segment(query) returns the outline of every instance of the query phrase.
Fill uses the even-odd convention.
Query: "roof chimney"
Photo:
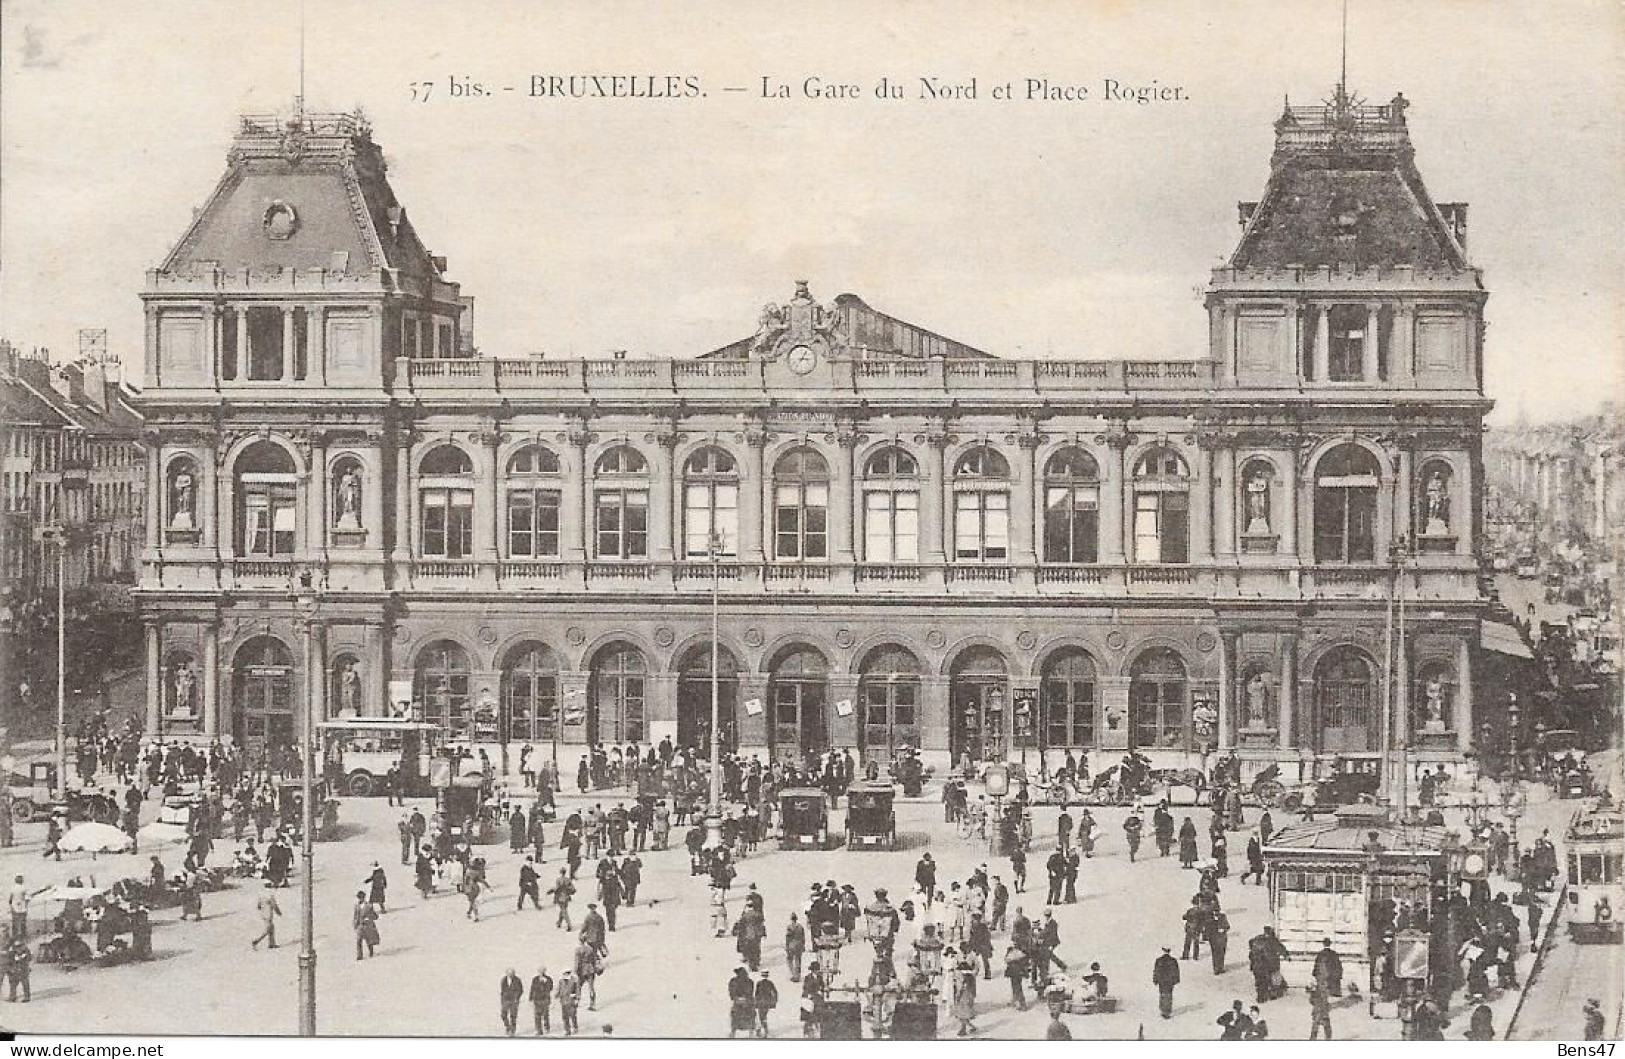
[[[104,368],[100,363],[85,363],[81,369],[82,387],[82,400],[100,412],[108,412],[108,382]]]

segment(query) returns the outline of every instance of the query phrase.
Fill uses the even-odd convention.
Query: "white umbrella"
[[[57,885],[36,896],[34,900],[43,903],[65,902],[76,901],[87,902],[92,898],[105,893],[110,888],[96,885],[85,886]]]
[[[121,852],[131,849],[135,842],[128,834],[108,824],[88,822],[71,827],[60,839],[58,846],[64,852],[88,852],[92,853]]]
[[[139,839],[143,846],[183,845],[189,842],[190,836],[184,826],[162,821],[155,821],[140,828],[137,833]]]

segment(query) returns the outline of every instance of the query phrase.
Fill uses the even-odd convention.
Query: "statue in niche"
[[[1436,470],[1431,473],[1425,488],[1424,505],[1424,533],[1444,535],[1449,533],[1449,505],[1448,484],[1442,471]]]
[[[341,710],[353,716],[360,716],[361,684],[358,664],[352,661],[345,664],[340,674],[339,683],[339,697]]]
[[[1444,729],[1444,688],[1442,680],[1436,675],[1429,678],[1424,687],[1424,717],[1425,727],[1431,731],[1439,731]]]
[[[336,489],[336,527],[340,529],[357,529],[361,527],[360,518],[361,496],[361,477],[355,466],[348,466],[340,476]]]
[[[1245,533],[1249,535],[1267,535],[1271,533],[1270,521],[1269,472],[1263,469],[1256,469],[1248,478],[1245,489],[1245,511],[1247,519]]]
[[[191,530],[196,528],[195,509],[195,481],[191,471],[183,467],[174,474],[172,481],[170,503],[171,517],[170,528],[176,530]]]
[[[1269,682],[1264,673],[1256,673],[1248,682],[1245,689],[1246,707],[1246,727],[1250,729],[1265,729],[1269,726],[1270,704],[1270,690]]]
[[[194,715],[195,678],[190,662],[182,660],[175,663],[172,669],[171,678],[173,697],[171,714],[178,717],[189,717]]]
[[[1106,708],[1104,716],[1109,730],[1116,731],[1120,729],[1124,719],[1124,711],[1121,706],[1114,704]]]

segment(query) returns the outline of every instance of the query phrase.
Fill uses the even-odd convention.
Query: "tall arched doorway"
[[[249,641],[236,654],[233,669],[233,702],[232,731],[234,739],[253,753],[276,750],[294,744],[294,670],[292,652],[279,640],[270,636],[261,636]]]
[[[950,750],[955,762],[967,753],[972,761],[1005,760],[1008,749],[1007,721],[1009,696],[1008,668],[1003,657],[997,650],[987,647],[974,647],[962,652],[950,671]]]
[[[614,643],[605,647],[595,656],[592,666],[587,722],[590,741],[597,743],[616,744],[630,742],[642,742],[646,739],[645,714],[647,665],[641,651],[628,643]]]
[[[1377,748],[1381,725],[1375,706],[1374,666],[1368,656],[1357,648],[1344,646],[1333,649],[1321,659],[1315,670],[1315,694],[1321,734],[1321,751],[1368,752]]]
[[[809,756],[823,753],[829,748],[827,661],[820,652],[811,647],[799,646],[785,649],[772,666],[770,685],[772,728],[772,753],[775,758],[800,763]]]
[[[686,651],[678,665],[677,702],[677,746],[692,747],[703,757],[710,752],[712,701],[711,648],[709,644],[699,644]],[[722,752],[731,752],[737,745],[738,661],[725,646],[717,656],[717,709]]]
[[[863,662],[859,684],[860,718],[860,748],[864,762],[873,761],[883,767],[891,762],[903,746],[920,749],[920,663],[913,653],[900,646],[890,645],[872,650]]]

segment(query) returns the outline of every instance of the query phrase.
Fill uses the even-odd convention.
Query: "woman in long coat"
[[[1198,859],[1197,833],[1194,825],[1188,815],[1184,820],[1178,833],[1179,857],[1183,869],[1190,869]]]
[[[973,1021],[976,1011],[977,976],[975,963],[967,953],[957,959],[953,968],[952,999],[950,1013],[960,1024],[957,1036],[969,1036],[974,1030]]]

